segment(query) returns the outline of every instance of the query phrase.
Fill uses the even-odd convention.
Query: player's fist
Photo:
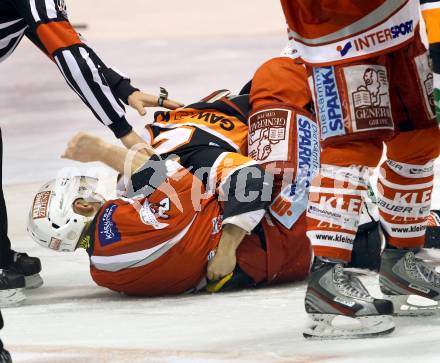
[[[235,250],[227,253],[223,253],[222,251],[217,251],[216,255],[210,260],[208,264],[207,275],[207,280],[218,280],[231,273],[234,271],[236,264],[236,257]]]
[[[106,144],[103,140],[92,134],[81,132],[72,137],[72,138],[69,142],[67,147],[62,157],[63,158],[69,159],[81,162],[89,162],[98,161],[102,158],[102,154],[105,152]]]
[[[157,107],[159,104],[159,97],[141,92],[142,91],[134,91],[128,98],[128,104],[134,109],[138,111],[141,116],[145,116],[146,112],[145,107]],[[183,106],[183,104],[179,102],[168,99],[163,100],[163,107],[171,110],[176,109]]]

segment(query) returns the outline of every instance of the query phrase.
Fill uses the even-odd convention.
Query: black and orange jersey
[[[265,174],[255,161],[247,156],[248,135],[247,116],[249,106],[249,95],[225,97],[215,97],[220,91],[207,97],[202,101],[177,110],[156,113],[154,123],[146,125],[147,139],[162,158],[178,157],[181,164],[202,181],[207,192],[217,194],[222,201],[223,213],[223,224],[234,224],[249,232],[256,226],[263,216],[265,208],[270,201],[271,191],[271,185],[265,184]],[[137,173],[134,178],[142,183],[145,178],[142,173]],[[252,190],[258,197],[249,199],[244,197]]]
[[[216,146],[232,152],[237,152],[247,156],[247,137],[248,131],[246,114],[249,103],[248,96],[238,96],[234,98],[224,97],[214,102],[199,102],[177,110],[156,112],[153,123],[146,125],[147,139],[159,154],[169,154],[174,152],[207,146]]]
[[[37,46],[56,64],[68,84],[91,110],[99,121],[110,128],[118,138],[129,133],[132,129],[125,118],[125,110],[122,101],[126,103],[129,95],[135,90],[130,84],[130,80],[107,66],[83,40],[68,21],[66,8],[64,0],[0,0],[0,62],[12,54],[25,35]]]

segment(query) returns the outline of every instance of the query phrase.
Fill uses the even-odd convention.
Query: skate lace
[[[359,280],[355,278],[349,273],[345,271],[342,265],[339,264],[334,267],[334,276],[333,278],[336,285],[343,295],[361,299],[369,299],[370,295],[365,292],[367,291],[359,287],[363,285]],[[353,281],[356,279],[358,281]]]
[[[406,253],[405,259],[407,271],[411,277],[420,280],[433,284],[436,286],[440,286],[440,274],[432,267],[420,259],[416,258],[413,252]]]

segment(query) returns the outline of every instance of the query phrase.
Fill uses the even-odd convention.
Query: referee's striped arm
[[[26,23],[23,18],[14,19],[5,21],[4,22],[0,20],[0,63],[4,60],[15,50],[17,46],[20,42],[24,35],[26,30],[28,27]]]
[[[121,99],[126,101],[127,95],[118,94],[117,87],[128,80],[107,67],[100,59],[91,48],[86,45],[68,21],[65,6],[63,0],[26,0],[29,4],[33,23],[29,31],[31,40],[40,42],[47,54],[54,60],[68,84],[78,95],[100,121],[111,129],[117,137],[123,137],[133,129],[125,119],[125,110]]]
[[[421,9],[426,25],[429,43],[430,45],[430,55],[432,59],[434,78],[434,95],[437,119],[440,123],[440,1],[436,0],[420,0]]]

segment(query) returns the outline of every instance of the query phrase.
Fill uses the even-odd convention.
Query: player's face
[[[81,198],[82,199],[77,199],[73,204],[73,208],[74,212],[83,216],[88,217],[93,217],[97,213],[101,206],[102,205],[98,202],[90,202],[85,200]]]

